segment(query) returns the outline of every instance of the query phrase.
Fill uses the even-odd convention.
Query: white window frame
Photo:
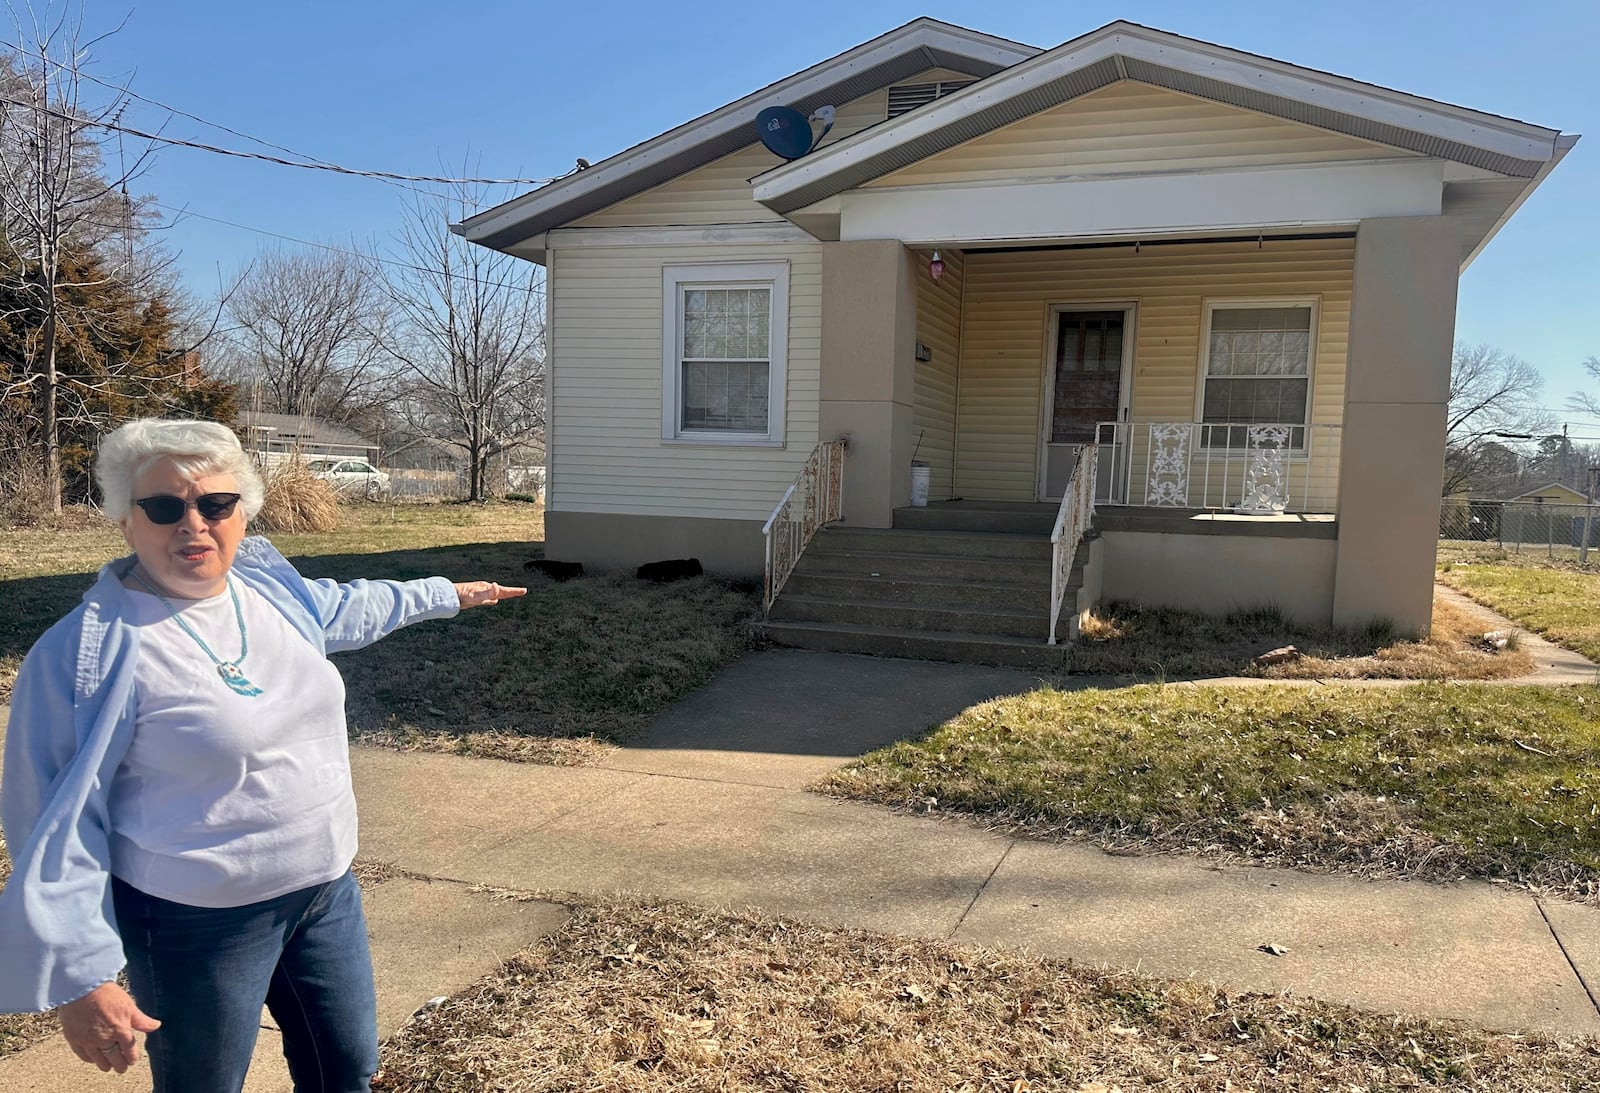
[[[1303,424],[1307,446],[1310,442],[1315,404],[1315,383],[1319,345],[1320,313],[1320,296],[1302,296],[1297,297],[1221,297],[1204,299],[1200,335],[1200,347],[1193,420],[1196,424],[1205,424],[1204,411],[1206,384],[1209,378],[1209,363],[1213,314],[1219,310],[1306,307],[1310,308],[1305,419]],[[1304,458],[1308,447],[1295,447],[1290,450],[1294,457]],[[1211,449],[1217,453],[1242,449]]]
[[[762,447],[783,447],[786,416],[787,344],[789,289],[789,262],[738,262],[663,266],[663,368],[661,438],[665,444]],[[765,287],[770,288],[769,349],[768,429],[762,432],[682,429],[681,393],[683,333],[683,291],[687,288],[738,288]]]

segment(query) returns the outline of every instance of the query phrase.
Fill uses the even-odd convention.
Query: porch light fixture
[[[945,266],[939,251],[935,249],[929,263],[929,273],[933,281],[937,283],[941,281],[945,270]]]

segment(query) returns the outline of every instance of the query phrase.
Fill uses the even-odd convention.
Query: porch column
[[[845,524],[862,527],[891,527],[893,509],[909,501],[913,427],[916,302],[910,253],[896,239],[823,243],[819,438],[848,437],[842,512]]]
[[[1379,618],[1392,620],[1400,632],[1423,635],[1430,629],[1440,509],[1444,447],[1460,252],[1454,222],[1442,216],[1363,219],[1357,231],[1341,464],[1333,622],[1359,626]]]

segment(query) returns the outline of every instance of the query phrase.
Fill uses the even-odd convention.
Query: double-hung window
[[[1203,429],[1205,447],[1245,449],[1249,424],[1282,424],[1290,426],[1290,449],[1304,451],[1309,417],[1316,306],[1313,300],[1282,301],[1209,301],[1205,310],[1205,340],[1200,399],[1200,421],[1212,425],[1225,423],[1234,427]]]
[[[787,262],[664,267],[664,329],[662,438],[669,441],[716,444],[779,445],[783,443],[788,283]]]

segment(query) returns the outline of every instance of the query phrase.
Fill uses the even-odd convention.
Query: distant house
[[[1521,492],[1506,500],[1513,502],[1527,502],[1531,503],[1581,506],[1589,503],[1588,499],[1578,491],[1559,483],[1548,484]]]
[[[1302,621],[1359,625],[1381,616],[1410,633],[1430,628],[1457,279],[1574,144],[1574,135],[1121,21],[1046,50],[921,18],[635,146],[454,226],[468,240],[548,267],[550,417],[546,553],[605,569],[694,554],[714,571],[783,574],[813,524],[834,523],[772,608],[788,640],[825,647],[918,650],[916,632],[955,631],[967,648],[996,649],[994,635],[1054,633],[1061,592],[1218,612],[1268,602]],[[770,133],[808,115],[832,127],[787,163],[769,150]],[[789,500],[836,493],[843,511],[792,517]],[[1094,509],[1080,560],[1051,542]]]
[[[262,462],[272,462],[291,455],[297,455],[302,458],[323,457],[363,458],[376,465],[380,454],[380,444],[343,425],[317,417],[245,411],[238,416],[235,424],[243,436],[246,449],[258,455]]]

